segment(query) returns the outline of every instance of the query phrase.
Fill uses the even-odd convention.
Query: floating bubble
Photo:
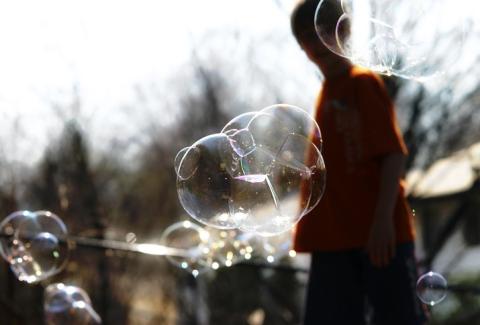
[[[136,234],[131,232],[130,232],[126,234],[125,239],[126,242],[132,244],[136,242],[137,240]]]
[[[177,191],[180,202],[189,215],[198,221],[209,226],[228,229],[233,228],[237,226],[234,220],[230,215],[229,210],[229,204],[231,180],[231,172],[228,168],[235,153],[227,136],[221,133],[207,136],[196,142],[186,153],[179,167],[181,171],[185,162],[189,160],[189,151],[195,152],[195,170],[199,170],[187,178],[179,176],[177,179]]]
[[[430,271],[419,278],[417,282],[416,289],[417,295],[422,302],[431,306],[435,305],[442,301],[446,297],[447,291],[447,282],[445,278],[440,274],[435,272]]]
[[[167,255],[167,259],[173,264],[178,267],[186,270],[190,272],[195,276],[197,275],[207,266],[206,255],[209,251],[210,237],[209,233],[199,226],[189,221],[181,221],[171,225],[164,231],[160,240],[163,245],[172,248],[184,250],[187,256],[171,256]]]
[[[466,10],[458,10],[458,3],[452,0],[426,1],[414,1],[360,0],[321,0],[315,14],[315,28],[322,43],[331,51],[350,60],[354,63],[364,66],[380,73],[391,74],[404,78],[422,80],[431,77],[441,75],[455,63],[462,51],[463,40],[466,33],[468,22]]]
[[[102,322],[100,317],[93,308],[88,294],[82,289],[76,286],[66,285],[62,283],[54,283],[56,284],[51,284],[45,289],[44,296],[44,304],[45,320],[48,325],[61,325],[65,324],[80,325],[88,325],[101,324]]]
[[[31,211],[21,211],[10,214],[0,225],[1,240],[0,251],[4,259],[9,262],[10,267],[19,280],[31,283],[41,281],[61,271],[65,265],[68,258],[67,231],[65,226],[59,218],[51,212],[45,211],[29,212]]]
[[[180,202],[189,215],[205,225],[216,228],[229,229],[237,228],[243,231],[257,233],[263,236],[275,235],[290,230],[300,218],[317,204],[324,190],[325,168],[320,152],[321,142],[321,134],[317,123],[306,112],[295,106],[281,104],[270,106],[260,111],[243,114],[229,122],[221,133],[210,135],[201,139],[187,149],[182,149],[176,157],[177,187]]]

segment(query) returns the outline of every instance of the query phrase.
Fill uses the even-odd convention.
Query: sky
[[[194,1],[124,0],[117,1],[107,0],[56,0],[36,1],[30,0],[8,1],[0,0],[0,132],[3,154],[14,160],[35,161],[39,158],[45,146],[61,129],[61,114],[51,106],[71,106],[74,91],[79,95],[83,115],[89,122],[95,143],[105,142],[112,131],[122,127],[125,133],[138,132],[133,122],[137,116],[141,120],[140,111],[118,111],[136,99],[135,86],[161,82],[171,77],[190,57],[192,43],[201,38],[206,31],[233,28],[259,35],[273,32],[288,33],[289,27],[287,10],[292,1],[261,1],[249,0],[240,2],[216,0]]]

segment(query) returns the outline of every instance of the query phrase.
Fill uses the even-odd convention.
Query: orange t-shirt
[[[367,242],[377,201],[380,183],[380,157],[390,153],[399,152],[408,153],[396,121],[392,102],[388,95],[380,78],[370,71],[357,67],[352,67],[349,73],[335,79],[325,81],[317,103],[315,116],[322,131],[323,145],[322,152],[327,172],[325,192],[318,205],[308,214],[301,219],[296,228],[294,239],[294,249],[300,252],[345,250],[365,247]],[[411,210],[405,198],[403,180],[399,184],[399,191],[394,211],[394,221],[397,242],[405,242],[414,240],[414,230]]]

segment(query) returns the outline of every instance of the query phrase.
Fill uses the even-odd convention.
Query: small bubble
[[[127,243],[132,244],[136,242],[137,238],[135,233],[131,232],[130,232],[126,234],[125,239]]]
[[[0,223],[0,233],[12,234],[11,238],[0,239],[1,248],[0,252],[3,258],[9,262],[13,272],[20,281],[25,281],[31,283],[43,280],[61,271],[66,264],[68,255],[68,245],[64,245],[61,239],[67,238],[67,231],[65,226],[58,216],[48,211],[19,211],[11,214]]]
[[[442,301],[446,297],[447,291],[447,282],[445,278],[440,274],[435,272],[430,271],[419,278],[417,282],[416,289],[417,295],[422,302],[431,306],[435,305]]]
[[[47,324],[84,324],[97,325],[102,323],[100,316],[96,312],[91,305],[91,301],[87,293],[82,289],[78,287],[61,283],[55,283],[48,285],[44,292],[44,313]]]

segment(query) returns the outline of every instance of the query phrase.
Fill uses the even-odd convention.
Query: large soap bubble
[[[35,212],[25,211],[20,211],[11,214],[0,223],[0,252],[3,258],[10,263],[10,268],[20,281],[24,281],[30,283],[41,281],[61,271],[65,265],[68,257],[67,231],[63,222],[53,213],[46,211],[39,211]]]
[[[75,325],[91,325],[102,324],[101,319],[91,305],[91,301],[87,293],[82,289],[78,287],[61,283],[54,283],[56,284],[51,284],[45,289],[44,296],[44,308],[46,325],[62,325],[66,324]]]
[[[189,215],[207,226],[223,229],[237,228],[244,231],[257,233],[263,236],[271,236],[287,231],[318,203],[324,190],[325,176],[325,168],[321,154],[321,134],[317,123],[306,112],[295,106],[280,104],[267,107],[257,112],[249,112],[236,117],[223,128],[221,133],[206,136],[190,146],[181,150],[175,159],[175,169],[177,173],[177,188],[180,202]]]
[[[458,1],[448,0],[428,1],[352,0],[321,0],[317,8],[314,23],[318,35],[325,46],[333,52],[349,59],[353,62],[384,74],[391,74],[405,78],[421,80],[442,74],[456,62],[461,52],[467,24],[466,16],[467,8],[459,9]]]

